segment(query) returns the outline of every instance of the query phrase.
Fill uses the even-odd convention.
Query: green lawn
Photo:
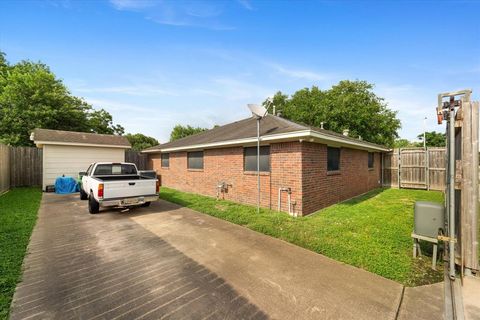
[[[443,194],[439,192],[401,189],[378,189],[361,196],[327,208],[307,217],[292,218],[286,214],[264,209],[257,215],[255,207],[244,205],[222,200],[218,201],[213,198],[183,192],[163,187],[159,196],[164,199],[254,230],[292,243],[354,266],[364,269],[409,286],[413,286],[442,281],[442,271],[436,272],[430,269],[431,258],[427,257],[420,259],[412,259],[412,242],[410,235],[413,229],[413,203],[418,200],[443,202]]]
[[[22,264],[31,233],[37,218],[37,213],[40,203],[42,193],[39,188],[16,188],[0,196],[0,319],[7,319],[10,305],[16,285],[20,278]]]

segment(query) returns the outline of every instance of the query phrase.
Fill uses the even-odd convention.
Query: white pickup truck
[[[130,163],[97,162],[90,165],[86,172],[80,172],[81,181],[80,192],[80,199],[89,201],[88,204],[89,212],[93,214],[98,213],[101,207],[128,207],[138,205],[145,206],[149,206],[151,202],[158,200],[159,187],[159,183],[158,179],[140,175],[135,164]]]

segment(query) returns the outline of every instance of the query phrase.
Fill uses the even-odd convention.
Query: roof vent
[[[363,140],[362,136],[358,136],[358,138],[359,140]]]
[[[346,136],[350,135],[349,134],[349,129],[344,129],[343,131],[343,135]]]
[[[324,129],[324,122],[321,122],[320,124],[320,128],[323,129]]]

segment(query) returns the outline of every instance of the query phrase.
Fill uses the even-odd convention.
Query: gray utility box
[[[437,238],[439,229],[444,229],[444,214],[445,210],[443,205],[435,202],[418,201],[415,203],[414,218],[414,234],[426,237]]]

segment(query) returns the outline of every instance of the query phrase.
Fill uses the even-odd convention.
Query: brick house
[[[291,211],[299,215],[306,215],[330,205],[366,192],[380,186],[381,174],[381,153],[390,150],[386,147],[326,130],[298,124],[273,115],[268,115],[261,120],[261,151],[260,160],[261,206],[277,210],[279,188],[290,188]],[[255,205],[257,201],[257,179],[256,118],[248,118],[191,136],[144,150],[148,155],[149,165],[160,177],[162,185],[179,190],[210,196],[218,196],[233,201]],[[282,192],[280,200],[282,211],[288,211],[287,192]],[[224,191],[218,187],[223,181],[227,187]]]

